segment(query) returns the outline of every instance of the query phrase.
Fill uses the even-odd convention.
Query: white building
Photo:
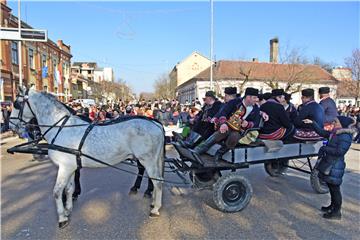
[[[114,73],[112,68],[108,67],[104,67],[103,70],[104,81],[113,82],[114,82]]]
[[[269,92],[274,88],[283,88],[289,93],[293,92],[292,98],[292,102],[296,104],[301,104],[301,90],[307,88],[311,88],[315,90],[316,98],[319,101],[318,92],[319,87],[328,86],[331,88],[331,95],[335,97],[338,80],[329,73],[320,67],[315,65],[288,64],[266,63],[239,61],[217,61],[213,68],[213,84],[215,92],[220,96],[223,96],[225,87],[233,86],[238,88],[238,93],[242,94],[246,87],[253,87],[259,89],[262,93]],[[196,98],[202,99],[205,95],[206,91],[210,90],[210,69],[208,68],[189,80],[183,83],[177,87],[177,93],[179,101],[183,104],[186,100],[191,101]]]
[[[97,82],[98,83],[103,81],[104,79],[104,69],[102,68],[96,68],[94,71],[94,82]]]

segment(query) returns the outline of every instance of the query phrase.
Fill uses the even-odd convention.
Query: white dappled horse
[[[154,189],[152,207],[150,216],[159,216],[159,212],[162,202],[162,185],[164,162],[164,131],[162,125],[155,121],[148,119],[135,117],[121,122],[101,126],[95,125],[87,136],[81,149],[82,153],[105,162],[109,164],[114,165],[127,159],[137,159],[145,168],[149,177],[153,179]],[[54,144],[60,146],[73,149],[78,149],[81,140],[85,132],[88,127],[89,123],[75,115],[63,104],[57,101],[55,97],[47,93],[19,88],[19,94],[14,104],[15,108],[11,115],[11,128],[19,133],[25,130],[25,124],[35,117],[39,125],[53,125],[65,116],[70,116],[64,126],[75,125],[82,125],[74,127],[65,127],[57,134],[59,128],[55,127],[48,131],[44,137],[50,144],[55,137]],[[48,154],[49,158],[58,166],[58,172],[55,186],[53,192],[57,208],[59,227],[63,227],[68,224],[69,216],[73,207],[72,196],[74,189],[74,173],[77,168],[77,160],[74,154],[67,153],[56,150],[49,149]],[[82,167],[88,167],[92,168],[101,167],[105,165],[96,162],[82,155],[81,160]],[[64,190],[67,196],[65,207],[62,201],[62,194]],[[43,135],[50,127],[39,127]],[[58,124],[59,127],[64,120],[62,120]]]

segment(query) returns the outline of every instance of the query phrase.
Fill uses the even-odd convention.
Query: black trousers
[[[193,131],[201,135],[204,140],[208,139],[215,131],[214,124],[213,124],[206,122],[205,122],[200,121],[195,123],[192,129]]]
[[[340,211],[342,203],[342,197],[340,189],[340,185],[335,185],[327,183],[330,192],[331,198],[331,204],[333,207],[333,211],[335,212]]]

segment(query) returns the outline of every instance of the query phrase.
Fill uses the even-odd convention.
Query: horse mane
[[[40,92],[40,94],[41,94],[47,98],[52,103],[58,108],[62,108],[61,109],[65,108],[70,114],[75,116],[82,120],[87,122],[89,123],[93,122],[89,118],[81,115],[77,115],[77,112],[73,109],[62,102],[59,101],[56,97],[56,96],[47,92]]]

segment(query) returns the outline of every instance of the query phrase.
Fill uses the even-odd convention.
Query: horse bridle
[[[30,90],[26,90],[25,95],[17,94],[17,98],[14,103],[13,105],[15,109],[19,110],[19,113],[17,117],[10,117],[10,123],[14,124],[16,126],[11,120],[12,119],[14,119],[18,120],[26,125],[30,124],[32,122],[35,117],[35,115],[32,109],[28,100],[28,91]],[[28,106],[33,116],[33,118],[28,121],[25,121],[23,118],[23,111],[24,113],[25,103]],[[19,96],[23,98],[23,101],[21,102],[18,101]]]

